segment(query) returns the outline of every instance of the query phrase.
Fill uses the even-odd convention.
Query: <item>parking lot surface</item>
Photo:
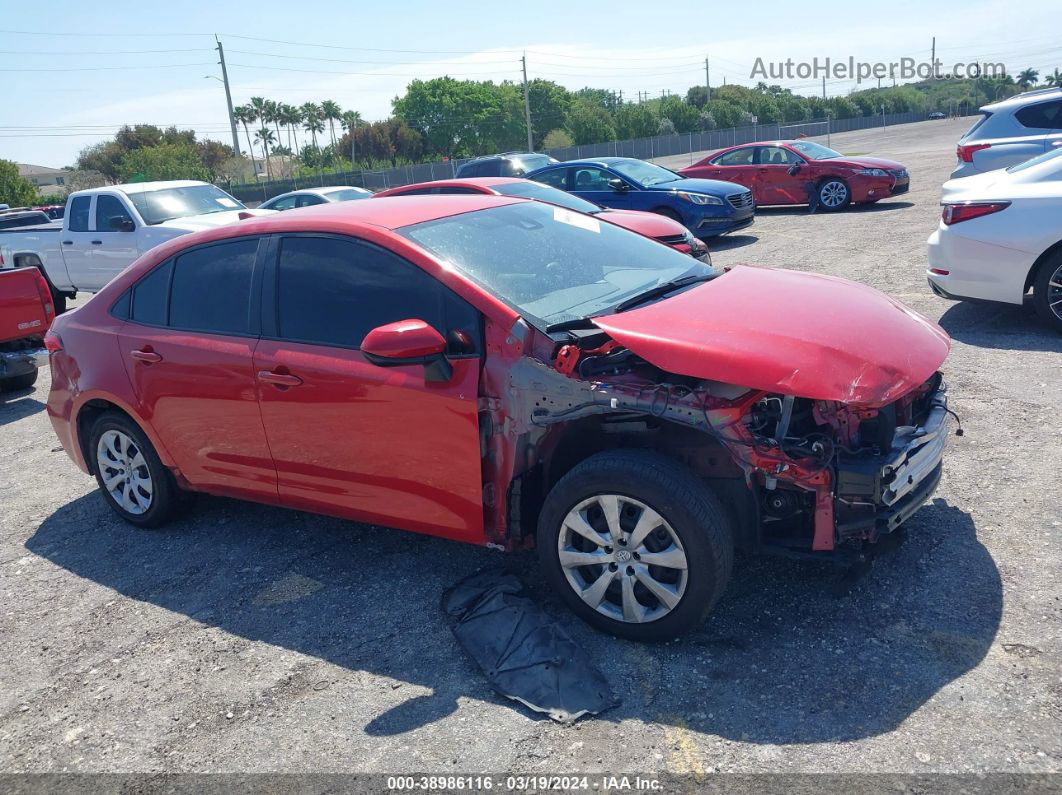
[[[836,149],[899,159],[913,174],[910,194],[839,214],[807,214],[805,208],[763,208],[749,231],[711,244],[716,263],[750,263],[828,273],[877,287],[941,323],[955,341],[945,368],[953,408],[962,418],[966,436],[952,439],[939,492],[909,523],[905,542],[856,578],[822,565],[739,556],[729,590],[700,633],[664,645],[638,645],[597,634],[569,615],[538,583],[535,559],[289,511],[203,496],[175,525],[143,532],[118,520],[59,448],[45,414],[46,371],[33,391],[6,395],[0,409],[0,769],[5,771],[630,772],[705,776],[713,772],[1059,771],[1062,767],[1062,506],[1059,408],[1062,404],[1062,340],[1022,308],[951,303],[932,296],[925,282],[925,240],[938,221],[940,186],[953,167],[955,142],[970,120],[925,123],[832,136]],[[444,588],[487,565],[510,567],[593,657],[623,702],[611,711],[566,727],[496,695],[457,645],[438,606]],[[355,445],[365,429],[334,428],[336,436]]]

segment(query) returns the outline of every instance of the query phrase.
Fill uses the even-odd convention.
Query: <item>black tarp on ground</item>
[[[523,595],[522,585],[515,576],[499,571],[482,571],[462,580],[442,595],[443,610],[453,619],[452,630],[462,646],[480,666],[494,690],[558,721],[571,722],[586,714],[596,714],[617,704],[609,684],[582,649],[532,601]]]

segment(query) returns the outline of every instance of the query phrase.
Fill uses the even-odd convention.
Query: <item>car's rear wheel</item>
[[[96,479],[105,500],[117,514],[134,525],[147,528],[160,526],[173,516],[181,502],[180,493],[172,474],[161,461],[151,443],[141,429],[126,416],[116,413],[105,413],[96,420],[90,434],[89,454],[93,456]]]
[[[851,195],[848,185],[843,180],[836,178],[827,178],[818,185],[818,202],[820,207],[827,211],[837,211],[846,207],[851,202]]]
[[[653,641],[673,638],[700,625],[722,593],[729,578],[733,555],[733,534],[729,517],[709,487],[678,463],[660,455],[643,451],[622,450],[597,454],[576,466],[555,485],[546,499],[540,516],[537,538],[540,560],[547,580],[560,597],[579,616],[598,629],[633,640]]]
[[[1062,252],[1057,252],[1054,256],[1047,260],[1040,268],[1034,283],[1033,294],[1033,302],[1038,314],[1058,331],[1062,331]]]
[[[38,370],[34,368],[31,372],[22,374],[17,376],[12,376],[4,378],[0,378],[0,391],[11,391],[23,389],[31,387],[35,384],[38,376]]]

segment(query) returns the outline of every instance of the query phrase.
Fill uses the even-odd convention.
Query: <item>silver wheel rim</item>
[[[145,513],[152,505],[153,485],[146,459],[135,440],[127,434],[117,430],[107,430],[101,436],[97,445],[97,464],[105,490],[121,508],[131,514],[138,515]]]
[[[567,582],[586,604],[606,617],[626,623],[644,623],[658,620],[675,610],[685,593],[688,579],[687,559],[679,537],[669,523],[652,508],[633,498],[615,494],[601,494],[584,500],[573,507],[565,517],[558,538],[558,558]]]
[[[843,204],[847,197],[847,188],[842,182],[836,181],[831,181],[824,184],[820,191],[820,201],[824,206],[834,208]]]
[[[1055,317],[1062,321],[1062,265],[1060,265],[1048,280],[1047,289],[1047,303],[1050,310]]]

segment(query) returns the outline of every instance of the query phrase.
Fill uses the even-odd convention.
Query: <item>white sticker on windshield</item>
[[[598,220],[586,215],[560,207],[554,207],[554,220],[559,222],[564,223],[596,233],[600,233],[600,223]]]
[[[225,197],[218,197],[216,200],[219,204],[226,207],[235,208],[239,206],[237,202],[231,198]]]

